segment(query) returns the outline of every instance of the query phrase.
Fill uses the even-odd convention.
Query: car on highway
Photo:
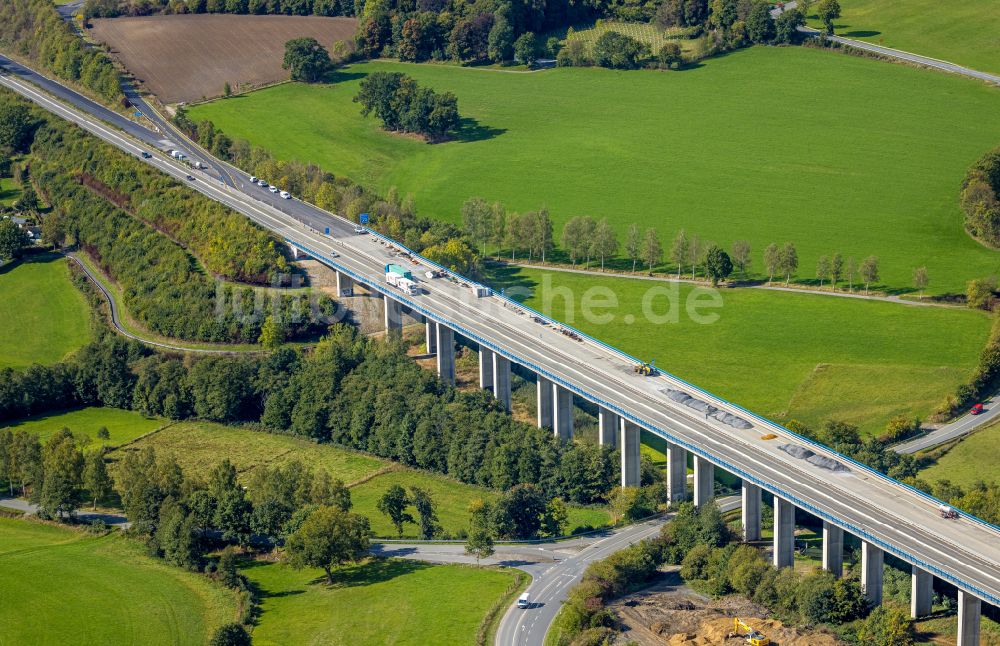
[[[366,228],[360,225],[355,225],[354,228],[354,232],[357,234],[364,234],[368,231],[367,230]]]
[[[287,200],[287,199],[291,199],[291,195],[286,191],[281,191],[280,193],[280,197]]]
[[[257,180],[257,185],[263,188],[267,188],[269,186],[267,182],[263,180]]]
[[[152,156],[149,152],[145,151],[142,151],[141,153],[141,157],[145,159],[148,159],[152,157]]]
[[[971,409],[971,415],[978,415],[985,411],[983,403],[976,403]]]
[[[258,182],[258,178],[254,176],[251,176],[250,178],[250,182],[253,184],[255,184]]]
[[[531,607],[530,596],[531,595],[527,592],[521,594],[517,601],[517,607],[520,609],[527,609]]]
[[[273,186],[272,186],[268,189],[271,193],[275,194],[279,192],[279,190],[277,187]]]
[[[187,174],[186,179],[190,181],[195,181],[195,178],[192,176]]]

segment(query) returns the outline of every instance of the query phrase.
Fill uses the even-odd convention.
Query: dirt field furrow
[[[296,37],[312,37],[329,49],[335,42],[352,38],[358,22],[354,18],[305,16],[257,16],[218,14],[183,15],[93,19],[89,35],[111,47],[111,55],[133,73],[163,103],[189,102],[223,95],[224,84],[228,82],[235,91],[238,86],[259,86],[287,79],[288,72],[282,69],[285,42]]]

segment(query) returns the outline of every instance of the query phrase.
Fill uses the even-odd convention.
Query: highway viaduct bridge
[[[15,73],[0,76],[0,83],[133,156],[148,150],[159,151],[143,161],[231,208],[337,271],[341,291],[360,284],[384,298],[386,328],[400,329],[404,308],[426,324],[428,349],[436,353],[438,374],[445,380],[455,380],[455,334],[465,338],[479,347],[480,383],[509,407],[512,363],[536,375],[538,425],[569,441],[573,433],[573,397],[588,401],[599,407],[600,441],[620,448],[622,486],[639,484],[639,429],[644,429],[668,441],[668,493],[674,501],[687,497],[686,456],[691,453],[694,465],[693,498],[697,506],[712,498],[715,468],[725,470],[742,480],[742,522],[746,540],[761,538],[761,492],[774,495],[774,564],[782,568],[793,565],[795,509],[802,509],[823,522],[823,567],[838,575],[842,572],[844,532],[858,537],[862,547],[862,586],[872,603],[881,602],[883,554],[889,553],[912,565],[912,614],[916,617],[930,613],[933,579],[938,578],[958,588],[959,610],[958,645],[978,645],[981,602],[1000,605],[1000,529],[967,514],[951,520],[938,514],[938,501],[668,374],[648,378],[634,373],[638,360],[499,296],[473,297],[471,281],[447,272],[441,278],[420,278],[432,264],[385,237],[355,233],[353,223],[297,200],[285,201],[250,184],[247,176],[192,146],[130,121],[25,68],[9,65]],[[388,262],[412,266],[423,293],[406,295],[385,283],[384,269]],[[215,177],[193,170],[162,153],[171,145],[224,171]],[[194,171],[198,182],[185,179]]]

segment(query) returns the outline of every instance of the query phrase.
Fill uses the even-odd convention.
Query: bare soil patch
[[[770,617],[767,609],[737,596],[715,600],[696,593],[685,586],[676,571],[665,572],[661,582],[618,601],[610,606],[626,629],[620,639],[622,643],[631,640],[643,646],[747,646],[744,637],[733,635],[734,618],[738,617],[753,628],[765,634],[775,646],[839,646],[844,643],[834,635],[823,631],[797,629]]]
[[[351,39],[358,23],[355,18],[306,16],[257,16],[222,14],[182,15],[133,17],[93,20],[89,35],[111,47],[111,55],[128,69],[163,103],[189,102],[223,95],[224,83],[229,82],[232,88],[263,85],[286,79],[289,73],[281,68],[285,42],[296,37],[312,37],[329,49],[335,41]]]

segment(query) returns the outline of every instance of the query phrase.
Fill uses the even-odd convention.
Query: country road
[[[114,296],[83,261],[73,253],[67,253],[66,256],[76,262],[84,273],[103,295],[109,305],[111,316],[111,321],[114,327],[119,334],[147,345],[165,349],[186,352],[208,354],[244,354],[248,352],[176,345],[157,341],[134,334],[125,328],[121,321],[119,306]]]
[[[605,533],[553,543],[508,545],[497,545],[495,554],[481,564],[512,566],[531,575],[532,581],[527,590],[531,594],[532,607],[526,610],[518,609],[513,603],[507,610],[497,631],[495,646],[542,646],[545,636],[572,587],[579,582],[586,568],[592,563],[642,540],[656,535],[670,516],[663,516]],[[381,556],[403,558],[440,563],[457,563],[474,564],[476,559],[466,554],[463,544],[395,544],[383,543],[373,546],[373,552]],[[739,508],[740,500],[736,495],[717,500],[721,509],[726,512]]]
[[[963,436],[983,426],[1000,418],[1000,405],[997,405],[997,395],[983,402],[984,408],[982,413],[975,415],[968,413],[962,417],[935,430],[925,435],[893,447],[897,453],[909,454],[928,449],[946,442]]]

